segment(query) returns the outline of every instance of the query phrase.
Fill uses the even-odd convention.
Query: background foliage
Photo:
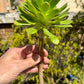
[[[83,67],[83,56],[82,58],[81,60],[80,58],[79,60],[78,55],[82,55],[82,57],[84,54],[84,40],[82,39],[84,32],[83,33],[84,29],[84,16],[80,16],[83,14],[79,12],[77,16],[73,18],[73,25],[72,23],[73,27],[71,28],[61,28],[51,29],[49,30],[60,39],[60,41],[59,45],[56,45],[52,44],[50,40],[45,36],[45,40],[46,39],[44,43],[45,43],[45,48],[49,51],[49,55],[48,58],[52,60],[50,60],[49,68],[44,72],[44,76],[45,84],[83,84],[84,76],[83,69],[84,71]],[[3,42],[1,38],[0,41],[0,55],[2,55],[8,48],[13,47],[17,47],[30,44],[34,44],[38,45],[37,41],[38,39],[38,34],[30,36],[28,35],[27,34],[25,30],[27,28],[25,25],[24,29],[22,26],[17,26],[13,25],[14,30],[13,37],[10,37],[8,41],[4,42]],[[27,84],[38,84],[38,75],[36,74],[28,74],[28,79],[26,79]],[[22,76],[19,76],[16,80],[11,83],[13,84],[21,84],[22,80],[23,82],[24,76],[25,75],[20,75]],[[71,79],[70,81],[67,76],[69,76],[67,75],[71,74],[76,77],[75,80]]]
[[[14,5],[14,1],[16,0],[10,0],[11,4],[12,7]]]

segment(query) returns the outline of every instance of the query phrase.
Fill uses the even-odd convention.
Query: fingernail
[[[44,49],[43,52],[47,54],[46,55],[47,57],[48,53],[46,49]]]

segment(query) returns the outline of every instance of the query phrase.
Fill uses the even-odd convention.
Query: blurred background
[[[48,68],[44,73],[44,76],[45,84],[84,84],[84,0],[58,0],[60,1],[57,5],[58,9],[59,8],[64,4],[67,3],[68,5],[67,9],[68,8],[70,8],[68,15],[65,19],[68,19],[73,21],[72,26],[74,27],[70,28],[58,28],[50,30],[53,33],[60,39],[60,41],[59,45],[55,45],[50,42],[47,38],[48,37],[45,37],[46,41],[44,42],[45,44],[45,48],[49,51],[49,55],[48,58],[51,59],[49,66],[49,70]],[[26,30],[22,30],[26,27],[19,26],[13,25],[14,21],[20,19],[19,17],[19,13],[17,9],[18,4],[20,6],[21,6],[21,2],[24,2],[24,0],[0,0],[0,56],[2,56],[9,48],[13,47],[17,47],[28,44],[36,44],[38,45],[37,41],[38,35],[37,36],[37,37],[33,35],[32,36],[28,36],[25,31]],[[38,75],[36,74],[28,74],[29,75],[25,78],[24,74],[20,76],[15,80],[10,84],[38,84]]]

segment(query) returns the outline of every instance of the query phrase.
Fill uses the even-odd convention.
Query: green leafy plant
[[[64,4],[61,8],[57,8],[56,6],[60,0],[25,0],[25,3],[22,3],[22,6],[24,7],[19,7],[18,5],[18,10],[20,11],[19,18],[20,16],[20,20],[16,21],[15,22],[16,25],[30,26],[30,28],[26,29],[26,30],[28,34],[29,35],[37,33],[39,34],[39,54],[41,57],[43,61],[43,57],[41,56],[43,56],[44,40],[44,35],[48,36],[48,37],[51,41],[52,43],[56,44],[60,43],[59,42],[58,36],[57,38],[56,35],[52,34],[49,30],[51,27],[51,29],[54,28],[59,27],[57,28],[62,27],[60,28],[67,27],[73,27],[69,24],[73,22],[72,21],[63,19],[67,16],[67,13],[69,9],[65,9],[67,6],[67,4]],[[42,68],[43,63],[41,60],[41,63],[39,65],[39,80],[40,84],[43,84],[43,66]]]

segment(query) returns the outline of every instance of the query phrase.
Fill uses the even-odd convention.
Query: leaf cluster
[[[60,0],[25,0],[25,4],[23,1],[22,6],[22,7],[19,6],[17,7],[20,13],[19,15],[20,19],[20,20],[14,22],[15,25],[22,25],[29,26],[31,27],[26,30],[29,35],[37,33],[38,31],[42,29],[45,35],[49,37],[49,38],[54,44],[58,44],[59,43],[59,39],[54,35],[50,32],[49,31],[48,29],[52,28],[61,27],[72,27],[70,24],[73,22],[70,20],[64,20],[64,19],[67,15],[67,13],[69,9],[67,9],[67,4],[64,4],[61,8],[57,8],[56,6]]]

